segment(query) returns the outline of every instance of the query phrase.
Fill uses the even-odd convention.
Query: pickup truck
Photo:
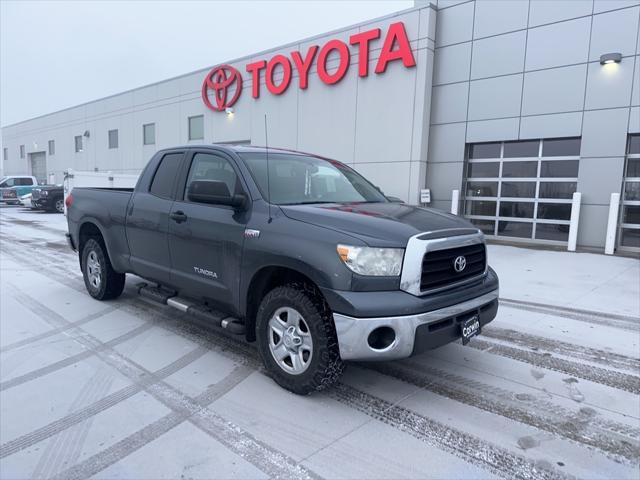
[[[328,387],[342,375],[345,361],[362,360],[383,361],[404,358],[457,340],[465,344],[497,315],[499,282],[496,274],[488,265],[483,233],[462,218],[434,210],[391,201],[378,189],[346,164],[309,154],[280,149],[224,145],[188,146],[157,151],[144,169],[134,189],[114,188],[76,188],[66,199],[70,246],[78,255],[88,294],[99,300],[115,299],[122,293],[127,272],[149,281],[138,285],[139,295],[185,312],[195,319],[255,341],[267,371],[280,386],[300,395]]]
[[[37,179],[33,176],[23,175],[13,175],[0,178],[0,203],[14,204],[16,205],[21,203],[20,198],[22,196],[31,193],[32,189],[38,185]]]

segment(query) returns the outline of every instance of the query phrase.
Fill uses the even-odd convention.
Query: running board
[[[229,316],[219,311],[213,310],[201,304],[176,296],[175,292],[169,291],[160,287],[153,287],[141,282],[138,286],[138,293],[142,296],[160,304],[167,305],[191,316],[199,323],[206,327],[211,326],[220,327],[234,334],[245,334],[245,325],[238,319]]]

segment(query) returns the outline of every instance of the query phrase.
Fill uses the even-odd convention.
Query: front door
[[[181,182],[172,210],[172,218],[169,222],[169,246],[172,262],[172,279],[174,284],[179,285],[186,295],[212,300],[222,308],[232,308],[236,306],[239,288],[241,255],[248,212],[240,212],[229,206],[197,203],[188,200],[186,193],[190,182],[197,180],[211,180],[225,182],[231,194],[244,192],[242,183],[232,159],[221,153],[215,153],[210,150],[200,152],[196,150],[191,153],[190,163],[186,179]]]
[[[164,155],[156,168],[155,173],[148,188],[141,188],[135,192],[128,208],[126,224],[126,232],[131,256],[130,261],[135,273],[145,278],[156,281],[161,284],[170,284],[171,276],[171,265],[167,235],[170,211],[173,204],[178,174],[181,168],[184,152],[171,152]]]

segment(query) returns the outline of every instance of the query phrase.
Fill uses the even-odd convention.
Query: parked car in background
[[[62,185],[45,185],[43,186],[39,186],[33,189],[31,193],[31,209],[38,210],[44,210],[53,212],[64,213],[64,190]]]
[[[30,193],[34,187],[38,185],[37,179],[33,176],[21,175],[16,175],[12,176],[7,176],[0,178],[0,203],[14,204],[15,205],[20,204],[20,197]]]

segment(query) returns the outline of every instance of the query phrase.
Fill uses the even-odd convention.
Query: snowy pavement
[[[498,317],[464,348],[459,342],[400,362],[350,364],[340,384],[331,390],[307,397],[294,396],[278,387],[263,373],[254,346],[220,332],[205,330],[174,310],[147,302],[135,295],[135,278],[130,278],[120,300],[101,303],[86,295],[76,255],[67,249],[64,237],[66,222],[63,215],[31,212],[19,207],[0,207],[0,478],[118,478],[135,479],[182,478],[639,478],[640,458],[640,260],[583,253],[559,252],[491,245],[488,259],[501,277],[501,305]]]

